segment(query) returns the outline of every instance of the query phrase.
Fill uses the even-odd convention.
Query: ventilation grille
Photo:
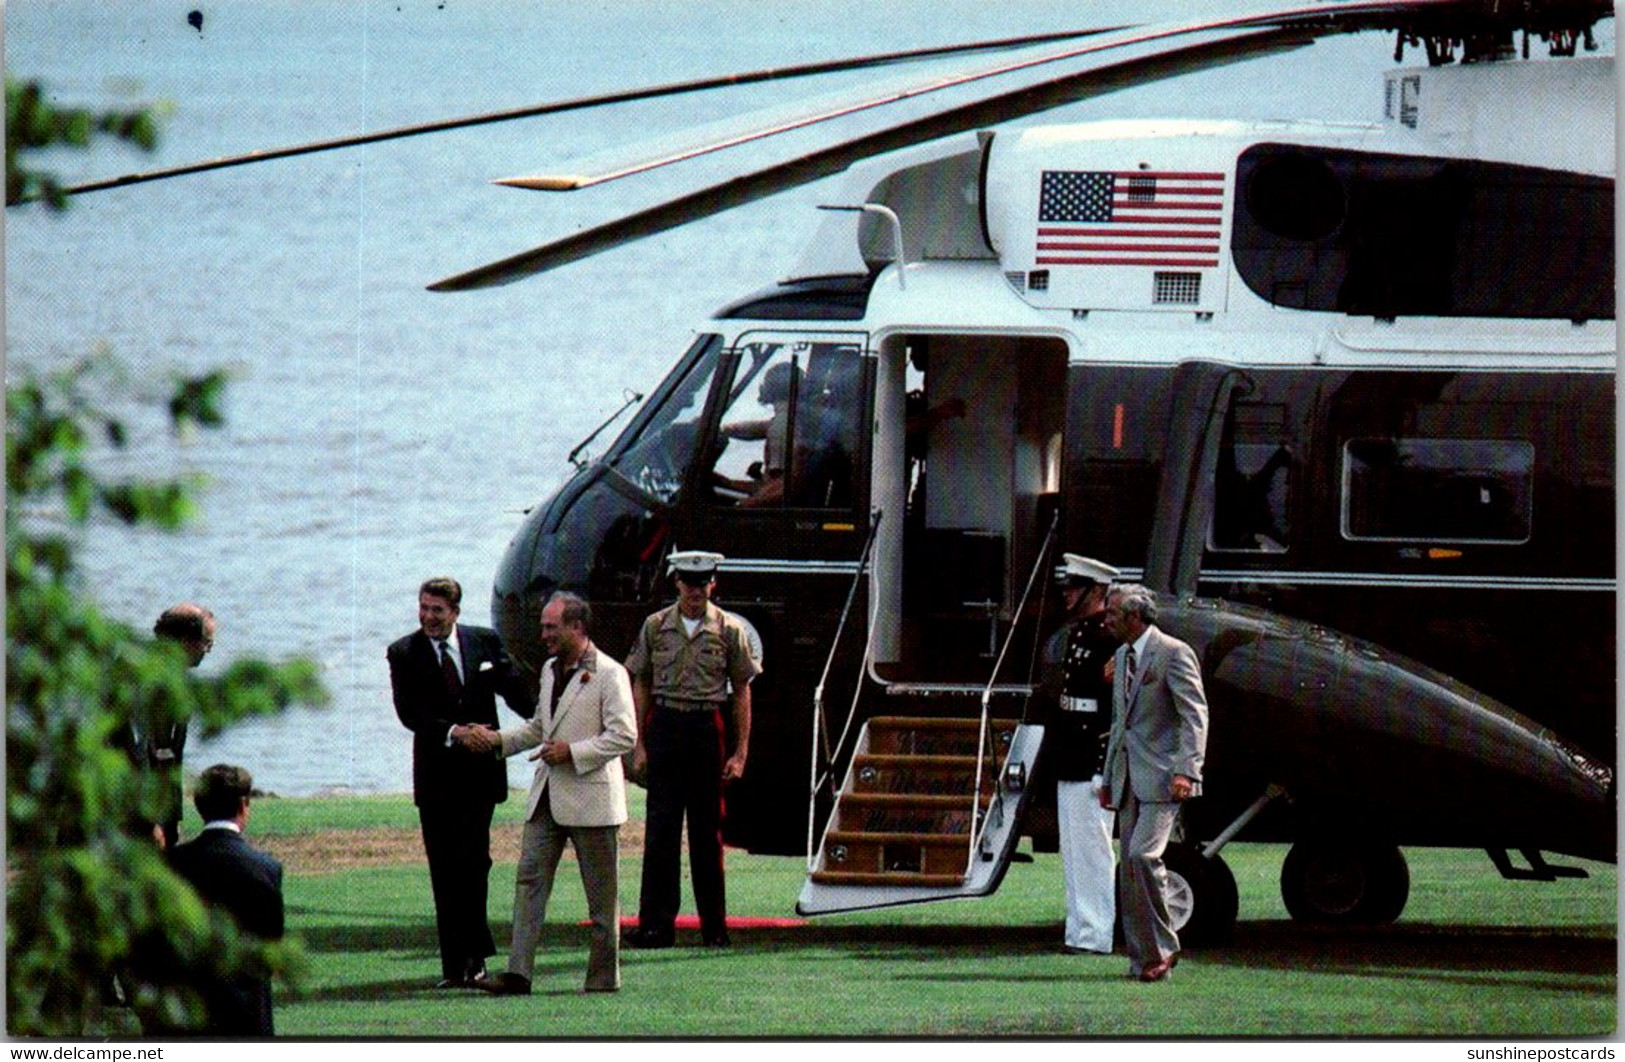
[[[1159,271],[1154,274],[1153,303],[1159,305],[1194,305],[1200,303],[1201,287],[1201,274],[1194,272],[1169,272]]]
[[[1028,274],[1028,284],[1029,290],[1038,291],[1045,291],[1049,288],[1050,274],[1049,270],[1035,270]]]

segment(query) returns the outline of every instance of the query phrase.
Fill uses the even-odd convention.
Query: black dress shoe
[[[670,932],[663,933],[648,927],[639,926],[626,932],[623,936],[622,941],[626,946],[636,949],[659,949],[673,947],[673,936]]]
[[[731,946],[731,942],[727,933],[724,931],[717,934],[702,936],[702,945],[706,948],[727,948]]]
[[[517,996],[530,995],[532,990],[530,980],[522,976],[509,972],[503,972],[494,977],[483,977],[474,982],[475,986],[491,995]]]

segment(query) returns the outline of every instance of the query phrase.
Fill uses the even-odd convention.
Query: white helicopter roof
[[[1238,155],[1254,144],[1273,142],[1450,158],[1471,158],[1602,176],[1614,174],[1614,61],[1610,56],[1580,59],[1517,61],[1397,69],[1386,75],[1383,121],[1366,124],[1294,121],[1108,120],[961,136],[868,160],[850,169],[840,192],[825,199],[843,205],[882,204],[900,216],[906,260],[993,260],[1009,275],[1043,274],[1041,220],[1083,216],[1107,178],[1121,178],[1126,188],[1139,177],[1147,195],[1184,196],[1158,207],[1202,206],[1185,214],[1195,220],[1167,242],[1166,268],[1201,273],[1196,292],[1182,292],[1174,305],[1203,312],[1222,308],[1225,292],[1223,257]],[[891,227],[875,215],[831,214],[814,236],[792,276],[803,277],[860,272],[895,258]],[[1142,269],[1093,270],[1087,305],[1097,309],[1145,309],[1156,305]],[[1080,306],[1073,291],[1028,288],[1033,305]],[[1584,135],[1551,136],[1552,121]],[[983,170],[984,146],[991,142],[992,160]],[[1079,252],[1111,254],[1107,246]]]

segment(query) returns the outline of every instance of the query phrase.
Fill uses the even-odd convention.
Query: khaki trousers
[[[543,794],[531,819],[525,823],[516,879],[513,930],[507,971],[531,980],[536,952],[556,871],[567,840],[575,846],[591,923],[591,940],[585,986],[588,991],[619,989],[618,826],[596,827],[571,827],[558,824],[552,815],[547,793]]]

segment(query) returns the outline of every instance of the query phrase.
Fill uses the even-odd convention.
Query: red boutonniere
[[[582,685],[584,685],[590,682],[591,676],[591,672],[583,672],[581,678]]]

